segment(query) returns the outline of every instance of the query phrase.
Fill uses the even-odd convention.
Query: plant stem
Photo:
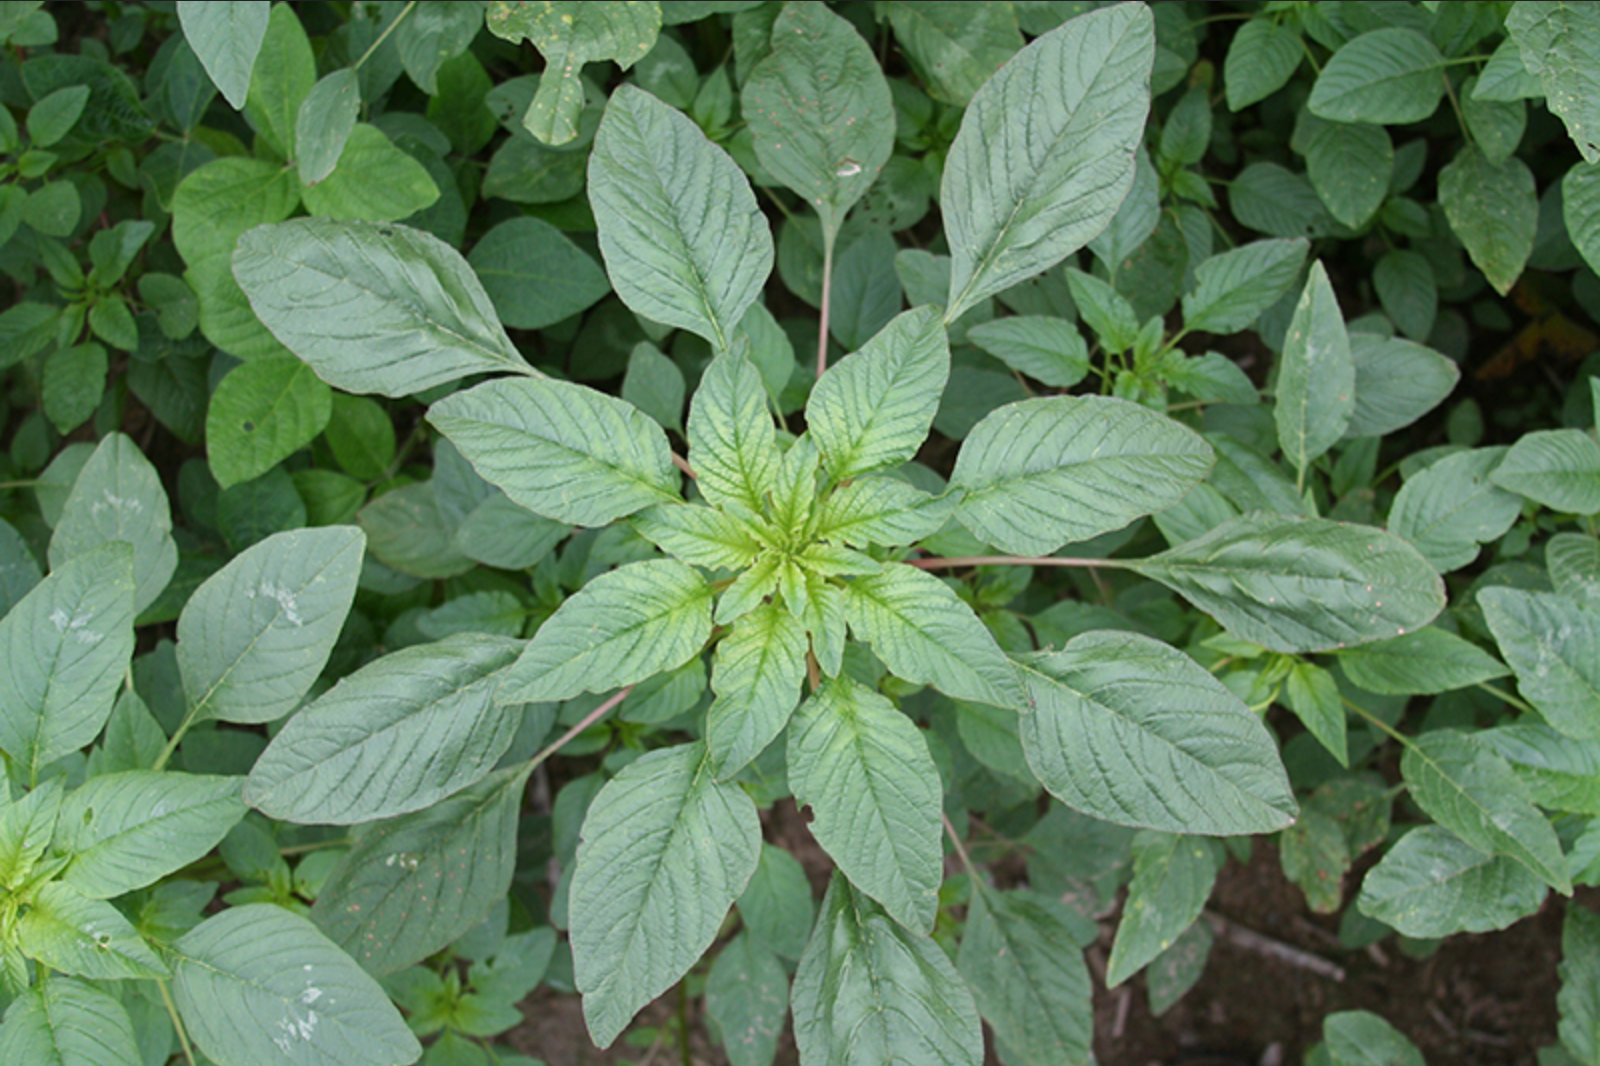
[[[1341,701],[1346,708],[1353,711],[1376,727],[1391,738],[1405,747],[1412,747],[1412,740],[1351,700],[1341,697]]]
[[[155,771],[162,771],[183,737],[194,722],[194,713],[192,709],[185,717],[161,752],[152,768]]]
[[[380,34],[355,63],[351,69],[358,70],[382,44],[416,6],[418,0],[408,0],[407,4],[395,18]]]
[[[570,741],[593,725],[604,715],[622,702],[634,689],[635,685],[629,685],[611,696],[560,737],[535,756],[524,768],[531,771],[555,754]]]
[[[678,984],[677,1011],[679,1049],[682,1066],[694,1066],[690,1048],[688,1029],[688,998],[686,981],[680,980]]]
[[[817,377],[820,381],[827,368],[827,348],[830,324],[831,284],[834,248],[836,235],[831,230],[824,230],[824,256],[817,361]]]
[[[923,570],[965,568],[990,565],[1006,565],[1056,567],[1126,569],[1128,564],[1122,560],[1063,557],[972,556],[947,558],[934,557],[907,560],[907,565]]]
[[[1525,713],[1532,714],[1538,714],[1535,708],[1525,701],[1486,682],[1479,682],[1476,686],[1499,699]]]
[[[691,479],[696,479],[697,475],[684,458],[673,452],[671,455],[671,459],[674,465],[678,467],[681,471]]]
[[[178,1036],[185,1060],[189,1066],[195,1066],[195,1059],[183,1024],[171,995],[166,981],[158,978],[157,982],[162,998]]]
[[[980,891],[982,887],[982,881],[966,850],[960,837],[947,814],[941,812],[941,816],[945,830],[951,841],[955,851],[973,883]]]

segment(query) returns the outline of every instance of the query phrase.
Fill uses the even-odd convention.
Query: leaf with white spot
[[[109,542],[126,541],[134,548],[135,612],[141,612],[157,599],[170,580],[179,562],[168,499],[156,468],[127,436],[114,432],[102,440],[83,467],[68,497],[50,543],[49,557],[52,568],[58,568],[68,560]]]

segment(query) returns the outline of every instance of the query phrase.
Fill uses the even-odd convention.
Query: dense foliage
[[[96,1066],[530,1062],[494,1044],[538,985],[579,994],[593,1042],[687,1040],[685,1014],[641,1032],[635,1016],[666,991],[697,998],[733,1066],[767,1066],[790,1016],[802,1064],[979,1064],[990,1046],[1010,1066],[1089,1062],[1093,1032],[1085,948],[1120,907],[1105,982],[1140,974],[1158,1013],[1199,980],[1213,935],[1201,915],[1221,867],[1268,834],[1312,912],[1339,913],[1346,946],[1502,929],[1600,877],[1600,458],[1594,427],[1600,340],[1600,5],[1579,3],[595,2],[150,3],[0,4],[0,260],[14,295],[1,315],[0,505],[0,1062]],[[1565,926],[1560,1042],[1540,1062],[1600,1064],[1600,915],[1571,904]],[[1407,1037],[1374,1013],[1330,1014],[1312,1063],[1421,1062]],[[831,875],[763,838],[775,804],[805,807]]]

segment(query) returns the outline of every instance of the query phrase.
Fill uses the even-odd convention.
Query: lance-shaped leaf
[[[672,467],[670,446],[662,429],[633,405],[580,385],[548,379],[500,379],[451,395],[430,408],[429,420],[445,434],[482,477],[503,489],[512,501],[540,515],[574,525],[600,527],[651,504],[678,500],[678,476]]]
[[[167,977],[168,969],[122,913],[104,900],[92,899],[66,883],[49,882],[32,895],[28,909],[15,925],[16,944],[24,953],[50,968],[74,975],[105,980]]]
[[[952,321],[985,298],[1043,271],[1092,240],[1109,224],[1134,180],[1134,151],[1142,136],[1150,100],[1149,77],[1155,53],[1154,21],[1147,6],[1122,5],[1087,13],[1036,39],[1015,56],[975,93],[947,158],[940,197],[952,255],[947,321]]]
[[[1492,633],[1517,678],[1519,691],[1558,732],[1577,739],[1600,739],[1600,610],[1577,603],[1562,595],[1526,592],[1508,588],[1487,588],[1477,596]]]
[[[1274,413],[1280,446],[1294,467],[1302,472],[1345,434],[1355,407],[1355,371],[1344,321],[1324,267],[1320,261],[1314,265],[1291,320],[1281,356]]]
[[[1183,931],[1199,917],[1215,882],[1218,866],[1214,842],[1202,838],[1165,833],[1144,832],[1135,837],[1133,844],[1133,877],[1107,965],[1106,982],[1112,988],[1129,978],[1178,940]]]
[[[754,302],[772,269],[772,236],[743,172],[724,151],[711,143],[692,120],[636,86],[625,84],[612,93],[589,160],[589,192],[606,267],[616,293],[634,311],[657,322],[686,329],[705,338],[718,350],[729,347],[745,310]]]
[[[236,722],[271,722],[293,710],[324,668],[353,602],[365,547],[365,535],[355,527],[339,526],[277,533],[241,553],[194,591],[179,618],[177,659],[192,715],[198,720],[213,718]]]
[[[389,1066],[416,1061],[422,1049],[381,987],[308,920],[272,904],[248,904],[215,914],[178,940],[170,949],[174,962],[173,992],[180,1015],[197,1047],[220,1066],[245,1066],[287,1059],[299,1066]]]
[[[0,620],[0,748],[31,776],[51,762],[90,743],[106,723],[133,651],[133,551],[126,543],[112,542],[65,563],[38,585]]]
[[[132,1021],[120,1000],[95,987],[71,977],[53,975],[50,980],[28,989],[11,1004],[0,1027],[0,1061],[38,1066],[129,1066],[142,1060]],[[194,8],[212,5],[191,4]]]
[[[1081,949],[1058,902],[1026,891],[994,892],[976,892],[969,909],[957,964],[975,998],[980,1015],[995,1029],[996,1040],[1007,1048],[1007,1061],[1029,1066],[1086,1066],[1090,1062],[1093,1021],[1090,978]]]
[[[1409,478],[1396,496],[1388,517],[1389,530],[1412,544],[1442,573],[1471,564],[1478,556],[1481,545],[1500,538],[1519,517],[1523,505],[1516,494],[1494,485],[1490,477],[1505,457],[1505,448],[1479,448],[1446,456]]]
[[[1565,858],[1552,825],[1530,800],[1526,788],[1517,778],[1509,764],[1486,743],[1469,734],[1443,728],[1426,733],[1408,743],[1401,764],[1402,773],[1417,804],[1438,823],[1478,850],[1514,858],[1563,894],[1571,894],[1572,885]]]
[[[1540,0],[1515,5],[1506,15],[1506,31],[1519,48],[1525,69],[1540,79],[1549,109],[1562,119],[1586,163],[1600,162],[1600,12],[1585,4]]]
[[[1446,90],[1445,59],[1431,40],[1413,28],[1390,27],[1365,33],[1340,48],[1319,75],[1307,105],[1314,115],[1333,121],[1384,124],[1403,124],[1425,120],[1435,111]]]
[[[1429,626],[1415,632],[1342,652],[1339,657],[1340,666],[1353,683],[1369,692],[1387,695],[1431,695],[1462,688],[1507,675],[1506,667],[1487,652],[1461,637],[1435,626]]]
[[[931,685],[950,696],[1014,709],[1022,704],[1023,694],[1014,669],[981,621],[943,582],[920,570],[901,564],[886,564],[881,573],[853,579],[845,592],[845,608],[849,626],[858,638],[871,642],[875,652],[894,674],[906,680]]]
[[[170,506],[159,473],[129,437],[114,432],[101,441],[80,472],[63,509],[50,544],[49,558],[52,568],[107,543],[124,540],[133,546],[136,614],[152,604],[167,585],[177,566],[178,552],[172,533]]]
[[[245,800],[273,817],[305,824],[356,824],[419,810],[478,781],[490,771],[511,742],[522,719],[521,707],[507,708],[492,701],[500,670],[514,662],[524,642],[478,633],[461,633],[438,642],[405,648],[377,660],[344,679],[289,721],[258,759],[245,786]]]
[[[721,352],[705,370],[691,403],[687,428],[690,462],[697,475],[697,486],[708,502],[718,505],[736,504],[753,515],[764,512],[767,494],[773,487],[780,458],[776,443],[774,422],[767,408],[767,396],[759,373],[740,349]]]
[[[1506,295],[1521,274],[1533,250],[1538,227],[1539,205],[1533,174],[1522,160],[1514,157],[1492,164],[1475,145],[1468,143],[1438,175],[1438,199],[1452,228],[1473,261],[1500,295]]]
[[[0,885],[8,889],[18,888],[26,882],[51,842],[62,800],[62,786],[59,778],[49,778],[38,787],[0,809]]]
[[[823,504],[817,520],[816,537],[859,547],[912,544],[940,530],[954,508],[956,497],[952,495],[934,497],[892,477],[858,478],[834,491]]]
[[[233,273],[255,313],[270,331],[330,384],[345,391],[402,397],[478,373],[532,373],[499,324],[492,302],[469,265],[454,248],[426,233],[396,224],[305,218],[256,228],[240,238],[233,255]]]
[[[719,642],[712,665],[712,687],[717,696],[707,713],[705,735],[714,774],[720,779],[730,778],[765,749],[782,731],[799,700],[800,685],[805,675],[805,656],[808,649],[805,626],[789,611],[775,603],[765,603],[735,621],[729,633]]]
[[[1523,865],[1506,856],[1487,853],[1465,843],[1441,826],[1424,824],[1408,832],[1365,877],[1357,903],[1360,911],[1389,925],[1407,936],[1422,938],[1446,937],[1462,932],[1482,933],[1502,929],[1537,910],[1548,893],[1544,883]]]
[[[1278,651],[1323,651],[1403,635],[1431,622],[1446,605],[1443,583],[1434,568],[1406,541],[1372,527],[1257,512],[1226,521],[1206,534],[1163,553],[1130,564],[1130,568],[1173,589],[1216,618],[1236,636]]]
[[[896,921],[920,935],[932,929],[941,879],[940,816],[941,786],[937,769],[920,730],[884,697],[843,676],[820,687],[795,714],[788,730],[788,779],[799,804],[813,808],[812,834],[856,887],[879,902]]]
[[[1574,429],[1536,431],[1524,435],[1512,447],[1490,477],[1495,484],[1511,492],[1518,493],[1554,510],[1589,516],[1600,511],[1600,445],[1585,432]]]
[[[1223,81],[1229,108],[1235,112],[1264,99],[1284,86],[1304,59],[1305,51],[1299,34],[1289,27],[1277,23],[1270,17],[1253,17],[1241,27],[1230,42],[1225,61]]]
[[[690,564],[715,569],[743,569],[755,562],[763,547],[750,525],[724,512],[693,504],[663,504],[647,508],[632,517],[631,523],[640,534],[666,552]]]
[[[295,160],[298,177],[305,186],[314,185],[329,177],[338,163],[359,116],[361,102],[359,74],[355,68],[347,67],[329,73],[317,82],[300,106],[295,126]]]
[[[797,1043],[803,1062],[847,1066],[978,1066],[983,1061],[984,1047],[980,1018],[970,990],[942,949],[932,939],[911,932],[891,919],[877,903],[855,891],[841,875],[835,873],[825,897],[815,930],[798,967],[791,994]]]
[[[870,46],[853,25],[821,4],[787,4],[771,27],[772,52],[753,69],[743,89],[742,112],[752,132],[757,160],[771,174],[815,208],[830,242],[851,206],[865,194],[890,156],[894,143],[895,112],[888,84]]]
[[[921,307],[900,314],[856,353],[830,367],[812,390],[807,409],[808,434],[816,443],[835,482],[847,480],[867,471],[898,465],[914,457],[929,432],[949,375],[949,343],[935,307]]]
[[[1106,821],[1173,832],[1229,835],[1275,831],[1291,823],[1297,810],[1274,740],[1259,718],[1196,662],[1161,642],[1133,633],[1098,631],[1077,636],[1060,651],[1029,656],[1019,661],[1031,711],[1020,717],[1021,738],[1028,762],[1041,783],[1068,806]]]
[[[379,976],[408,967],[445,947],[481,921],[508,892],[515,867],[517,826],[527,769],[517,768],[498,772],[428,809],[375,824],[366,830],[349,853],[340,860],[318,896],[311,913],[318,926],[367,971]]]
[[[163,876],[204,857],[246,813],[237,778],[134,770],[93,777],[64,800],[54,839],[55,850],[71,859],[59,879],[92,899],[110,899],[153,883]]]
[[[1182,298],[1185,330],[1227,334],[1246,329],[1287,291],[1298,275],[1309,247],[1306,239],[1257,241],[1207,259],[1195,269],[1196,288]]]
[[[254,65],[268,28],[270,5],[266,0],[230,0],[221,3],[183,0],[176,7],[184,36],[213,82],[236,111],[244,108]]]
[[[1213,464],[1213,450],[1199,435],[1147,407],[1122,400],[1095,396],[1057,396],[1010,403],[989,414],[965,437],[950,483],[965,492],[956,509],[956,518],[984,542],[1021,555],[1041,555],[1124,526],[1138,517],[1166,509],[1179,501],[1205,477]]]
[[[704,744],[696,743],[653,751],[628,766],[601,790],[588,809],[569,895],[570,930],[575,977],[590,1035],[598,1046],[607,1047],[642,1008],[678,980],[712,943],[730,907],[743,891],[759,861],[761,836],[755,804],[739,785],[715,781]]]
[[[595,578],[563,603],[504,676],[495,699],[504,703],[566,700],[582,692],[602,692],[641,681],[657,673],[676,668],[699,652],[711,635],[712,590],[700,573],[674,560],[653,560],[633,563]]]

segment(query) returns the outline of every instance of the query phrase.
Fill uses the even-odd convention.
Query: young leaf
[[[1429,626],[1412,633],[1340,652],[1339,663],[1349,680],[1369,692],[1386,695],[1431,695],[1463,688],[1506,675],[1507,667],[1476,645],[1437,626]],[[1484,590],[1499,593],[1510,590]]]
[[[512,741],[522,717],[520,708],[506,708],[492,701],[499,671],[511,664],[523,648],[522,642],[478,633],[462,633],[434,643],[405,648],[374,661],[345,679],[291,719],[257,760],[245,787],[245,801],[273,817],[305,824],[356,824],[419,810],[478,781],[491,770]]]
[[[849,583],[845,595],[845,610],[850,628],[858,638],[871,642],[874,651],[895,675],[913,683],[930,684],[951,697],[1011,708],[1021,707],[1024,695],[1015,671],[983,624],[946,584],[924,572],[902,564],[886,564],[879,574],[856,578]]]
[[[1201,838],[1143,831],[1133,841],[1133,877],[1107,966],[1106,981],[1109,988],[1122,983],[1173,944],[1187,927],[1198,919],[1215,881],[1218,868],[1214,843]]]
[[[1502,448],[1485,448],[1449,455],[1412,476],[1402,487],[1391,508],[1387,524],[1392,532],[1408,541],[1443,574],[1470,564],[1478,557],[1481,544],[1497,540],[1517,521],[1523,505],[1516,495],[1491,483],[1491,476],[1506,454]]]
[[[600,527],[652,504],[680,499],[669,445],[662,429],[630,403],[573,383],[539,378],[494,380],[442,399],[429,410],[429,420],[455,445],[482,477],[501,488],[512,501],[544,517],[574,525]]]
[[[125,542],[111,542],[61,565],[0,620],[0,747],[32,781],[45,765],[90,743],[105,724],[134,649],[133,552]]]
[[[978,1012],[994,1028],[997,1040],[1007,1048],[1006,1061],[1028,1066],[1086,1066],[1090,1061],[1093,1023],[1090,980],[1081,949],[1057,901],[1022,890],[974,893],[956,964],[977,1001]]]
[[[1506,15],[1506,31],[1519,48],[1526,71],[1540,79],[1549,109],[1562,119],[1586,163],[1600,163],[1600,111],[1596,102],[1600,92],[1600,12],[1585,5],[1538,0],[1514,6]]]
[[[1512,857],[1563,894],[1571,893],[1571,880],[1559,842],[1548,820],[1533,804],[1508,763],[1486,743],[1469,734],[1443,728],[1426,733],[1408,743],[1400,766],[1416,803],[1438,823],[1478,850]]]
[[[1525,867],[1507,856],[1489,854],[1470,846],[1439,825],[1423,825],[1409,831],[1365,877],[1357,904],[1361,912],[1389,925],[1408,937],[1437,938],[1464,932],[1482,933],[1502,929],[1537,910],[1548,893],[1542,881]]]
[[[1343,766],[1348,767],[1349,760],[1346,713],[1337,681],[1329,671],[1310,663],[1301,661],[1295,663],[1288,673],[1282,693],[1282,700],[1323,747]],[[1344,845],[1340,833],[1340,846]]]
[[[647,508],[632,517],[631,524],[640,534],[663,550],[687,563],[714,569],[742,570],[755,562],[764,547],[750,525],[724,512],[697,504],[662,504]]]
[[[1321,651],[1403,635],[1430,622],[1445,606],[1444,584],[1432,566],[1406,540],[1370,527],[1258,512],[1227,521],[1204,536],[1161,554],[1131,563],[1130,568],[1170,587],[1219,620],[1234,635],[1280,652]]]
[[[27,990],[11,1004],[0,1027],[0,1059],[9,1063],[26,1063],[32,1066],[126,1066],[143,1061],[130,1016],[120,1000],[96,987],[68,976],[56,976]],[[224,5],[188,4],[193,7]]]
[[[466,262],[452,247],[427,234],[398,225],[306,218],[256,228],[239,239],[232,269],[254,312],[273,334],[329,383],[346,391],[402,397],[473,374],[530,371],[499,325],[492,303]]]
[[[715,782],[704,745],[697,743],[652,751],[631,764],[601,790],[589,808],[569,894],[569,913],[574,971],[591,1037],[600,1048],[610,1045],[640,1009],[677,981],[713,942],[730,906],[744,890],[759,860],[761,836],[755,804],[740,786]]]
[[[827,891],[815,931],[799,964],[792,991],[796,1041],[804,1062],[855,1064],[916,1063],[920,1066],[978,1066],[983,1061],[984,1045],[980,1019],[971,993],[947,955],[932,939],[912,933],[892,920],[878,904],[857,892],[836,872]],[[879,979],[877,975],[894,973],[893,981]]]
[[[951,477],[951,486],[965,491],[956,509],[956,518],[982,541],[1022,555],[1045,555],[1070,542],[1086,540],[1176,503],[1207,475],[1213,462],[1212,448],[1191,430],[1141,405],[1105,397],[1056,396],[1011,403],[989,414],[966,436]]]
[[[1344,435],[1356,405],[1356,382],[1348,335],[1335,295],[1321,261],[1314,264],[1291,321],[1282,352],[1274,413],[1280,446],[1297,471],[1304,475],[1306,468]]]
[[[71,858],[59,880],[93,899],[111,899],[141,887],[204,857],[246,813],[237,778],[136,770],[95,776],[64,799],[54,839],[54,850]]]
[[[691,403],[688,421],[689,460],[697,476],[697,486],[708,502],[720,506],[735,504],[751,514],[763,513],[768,493],[773,487],[780,458],[775,439],[775,428],[759,373],[740,350],[721,352],[704,371]]]
[[[1047,269],[1088,242],[1109,224],[1134,180],[1133,156],[1149,107],[1149,75],[1155,52],[1154,21],[1147,6],[1123,5],[1086,13],[1035,40],[1010,60],[973,97],[947,159],[940,196],[953,260],[946,321],[953,321],[986,298]]]
[[[1304,262],[1310,244],[1304,239],[1257,241],[1207,259],[1195,268],[1196,289],[1182,298],[1185,330],[1226,334],[1238,332],[1251,326],[1261,313],[1278,301],[1294,282]]]
[[[1583,1061],[1592,1062],[1600,1057],[1600,963],[1600,917],[1587,907],[1574,905],[1567,908],[1562,937],[1562,961],[1557,971],[1562,985],[1557,997],[1560,1020],[1558,1031],[1563,1044]]]
[[[306,186],[313,186],[329,177],[338,163],[355,127],[361,104],[359,78],[356,69],[347,67],[332,72],[319,80],[301,104],[296,123],[295,159],[299,180]],[[372,180],[364,175],[362,180]]]
[[[1370,1012],[1357,1010],[1333,1013],[1326,1016],[1323,1029],[1327,1052],[1333,1066],[1424,1066],[1423,1056],[1407,1038],[1381,1017]]]
[[[277,358],[239,364],[222,379],[211,397],[206,420],[207,457],[221,489],[258,477],[310,442],[327,427],[332,414],[332,391],[303,362],[293,358]]]
[[[895,115],[889,86],[867,40],[850,23],[821,4],[786,5],[771,28],[772,52],[753,70],[744,86],[741,109],[754,137],[754,151],[763,168],[814,207],[830,244],[849,210],[876,180],[894,145]]]
[[[173,944],[174,972],[173,993],[179,1013],[196,1046],[220,1066],[245,1066],[287,1058],[298,1066],[385,1066],[417,1060],[422,1050],[381,987],[308,920],[272,904],[247,904],[213,915]]]
[[[949,344],[936,307],[919,307],[899,315],[860,350],[829,368],[812,390],[807,410],[809,435],[819,449],[834,482],[844,481],[872,470],[898,465],[913,458],[929,432],[949,375]]]
[[[366,539],[359,529],[338,526],[277,533],[239,554],[193,593],[179,617],[177,659],[192,716],[198,721],[209,718],[249,723],[274,721],[294,709],[326,664],[354,599]]]
[[[1525,592],[1509,588],[1485,588],[1477,596],[1490,629],[1517,678],[1519,691],[1556,730],[1575,739],[1600,739],[1600,611],[1556,594]]]
[[[189,0],[182,0],[176,7],[185,38],[213,82],[236,111],[244,108],[251,81],[252,70],[268,28],[270,5],[266,0],[228,0],[224,2]]]
[[[1236,112],[1269,96],[1285,85],[1304,59],[1304,49],[1295,31],[1268,18],[1254,17],[1244,24],[1230,42],[1224,66],[1224,86],[1229,109]]]
[[[528,770],[514,767],[494,774],[427,809],[370,826],[329,875],[311,913],[318,926],[368,972],[380,976],[403,969],[443,949],[480,922],[507,896],[516,864],[517,823]]]
[[[500,703],[566,700],[582,692],[603,692],[640,681],[662,671],[673,669],[700,652],[711,634],[712,590],[698,572],[673,559],[636,562],[594,578],[568,600],[547,620],[516,662],[504,674],[495,698]]]
[[[704,732],[714,774],[720,781],[731,777],[762,752],[783,731],[798,701],[808,647],[805,628],[789,611],[775,603],[765,603],[734,622],[729,633],[719,642],[713,661],[711,685],[717,696],[707,713]]]
[[[1352,333],[1349,338],[1351,357],[1355,367],[1355,406],[1345,433],[1346,438],[1383,436],[1413,423],[1449,396],[1460,377],[1459,367],[1445,355],[1410,341],[1364,333]]]
[[[952,495],[934,497],[892,477],[856,478],[834,491],[824,502],[817,517],[817,538],[864,548],[871,545],[890,546],[912,544],[939,531],[948,519],[957,500]]]
[[[1030,708],[1021,718],[1021,739],[1031,768],[1044,786],[1069,806],[1107,821],[1174,832],[1226,835],[1275,831],[1291,823],[1297,810],[1275,744],[1258,717],[1199,665],[1173,648],[1138,634],[1103,631],[1081,634],[1060,651],[1019,659]]]
[[[1307,105],[1314,115],[1332,121],[1399,125],[1422,121],[1432,115],[1446,91],[1445,59],[1431,41],[1415,29],[1391,27],[1364,33],[1339,49],[1319,74]]]
[[[63,791],[60,779],[50,778],[18,799],[0,807],[0,885],[7,889],[16,889],[24,884],[49,846],[58,817]]]
[[[590,195],[607,270],[617,294],[630,308],[649,319],[696,333],[719,350],[729,347],[744,311],[754,302],[773,267],[772,236],[742,170],[687,117],[636,86],[624,84],[612,94],[596,136],[588,170]]]
[[[880,903],[897,922],[919,935],[931,930],[937,909],[942,860],[939,774],[919,729],[887,699],[847,678],[833,679],[814,692],[795,714],[789,729],[788,752],[789,781],[798,804],[813,808],[811,832],[854,886]]]
[[[44,965],[67,974],[103,980],[168,977],[168,969],[119,910],[103,900],[92,899],[66,883],[49,882],[31,896],[29,907],[14,927],[15,943],[23,952]]]
[[[1600,446],[1584,431],[1573,429],[1535,431],[1521,436],[1490,476],[1490,480],[1502,488],[1526,497],[1554,510],[1583,515],[1600,513]]]
[[[1491,163],[1478,148],[1468,143],[1438,175],[1438,199],[1451,226],[1473,261],[1501,296],[1508,294],[1531,255],[1538,227],[1538,202],[1533,174],[1520,159],[1512,158],[1498,164]]]

